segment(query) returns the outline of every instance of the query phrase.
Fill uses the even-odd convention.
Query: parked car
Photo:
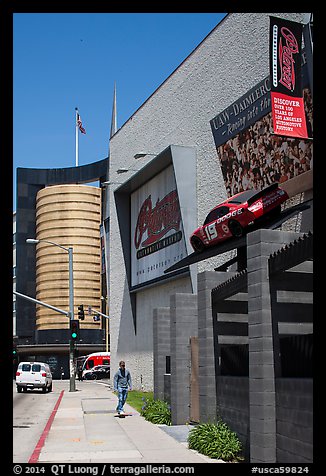
[[[110,378],[110,366],[108,365],[97,365],[99,366],[95,366],[91,369],[83,371],[83,379],[88,380],[97,380],[105,378]]]
[[[201,252],[206,248],[218,244],[223,241],[233,237],[240,237],[245,233],[245,229],[249,226],[268,216],[274,216],[281,212],[281,204],[289,198],[287,193],[279,187],[278,183],[275,183],[260,191],[254,190],[249,190],[241,192],[233,196],[212,209],[205,219],[204,224],[196,229],[190,237],[190,242],[195,252]]]
[[[46,391],[51,392],[52,390],[52,374],[49,366],[47,363],[39,362],[20,362],[17,369],[16,374],[16,382],[17,392],[19,393],[28,389],[41,389],[45,393]]]

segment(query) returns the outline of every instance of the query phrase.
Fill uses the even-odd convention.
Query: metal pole
[[[108,352],[108,337],[109,333],[108,331],[109,323],[109,319],[106,319],[106,352]]]
[[[68,252],[69,262],[69,312],[65,314],[67,314],[69,318],[69,329],[72,320],[74,319],[74,293],[73,270],[73,248],[71,247],[67,248],[54,242],[47,240],[26,239],[27,243],[37,244],[40,242],[44,242],[49,243],[62,249]],[[69,362],[70,384],[70,391],[76,391],[75,379],[74,356],[75,345],[73,340],[71,338],[69,341]],[[64,313],[64,311],[36,300],[34,300],[36,302],[60,312]],[[25,297],[27,299],[32,300],[34,299],[21,295],[21,297]]]
[[[30,301],[41,305],[51,309],[57,312],[65,315],[69,317],[69,315],[70,313],[61,309],[48,304],[42,301],[38,300],[35,299],[18,292],[14,291],[12,293],[19,297],[23,298]]]
[[[77,120],[78,110],[79,109],[75,108],[75,152],[76,156],[75,158],[75,162],[76,168],[79,164],[78,163],[78,125]]]
[[[73,320],[74,318],[74,292],[73,271],[73,248],[69,246],[68,250],[69,260],[69,307],[70,319]]]
[[[73,248],[69,246],[68,250],[69,262],[69,309],[70,321],[74,318],[74,294],[73,271]],[[70,378],[70,392],[76,391],[75,378],[74,354],[75,345],[74,341],[70,337],[69,346],[69,356]],[[69,323],[70,328],[70,322]]]

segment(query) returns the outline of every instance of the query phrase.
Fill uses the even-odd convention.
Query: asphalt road
[[[27,392],[17,393],[15,383],[13,380],[13,463],[28,463],[29,460],[40,438],[50,416],[59,397],[62,388],[56,386],[56,381],[53,381],[53,391],[49,393],[44,393],[40,390],[28,390]]]

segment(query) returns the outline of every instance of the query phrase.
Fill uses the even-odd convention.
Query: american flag
[[[80,116],[78,112],[77,113],[77,125],[81,133],[86,134],[86,131],[82,125],[81,117]]]

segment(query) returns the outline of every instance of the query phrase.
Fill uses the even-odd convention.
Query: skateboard
[[[133,414],[131,413],[125,413],[123,414],[117,414],[114,416],[121,418],[125,418],[126,416],[130,416]]]

